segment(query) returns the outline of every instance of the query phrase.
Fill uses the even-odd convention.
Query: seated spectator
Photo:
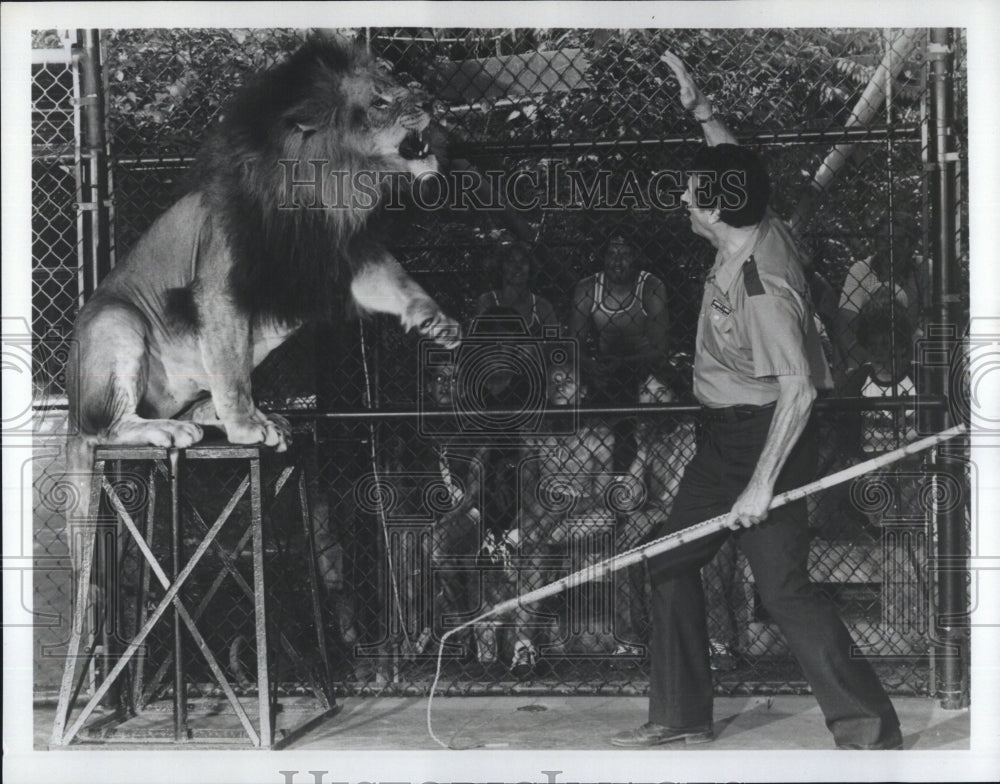
[[[547,429],[548,434],[533,438],[534,458],[527,466],[524,495],[525,511],[522,539],[523,552],[536,559],[537,567],[532,580],[524,583],[522,591],[536,588],[565,574],[568,563],[561,569],[552,569],[552,561],[565,561],[570,553],[571,530],[576,525],[614,528],[615,520],[606,503],[606,492],[612,483],[611,464],[613,438],[610,428],[598,419],[582,422],[574,432],[561,432],[558,423]],[[568,618],[567,613],[570,606],[589,614],[594,603],[586,600],[587,589],[575,589],[577,599],[570,601],[564,596],[538,609],[562,628],[553,628],[552,622],[545,643],[554,649],[593,648],[593,641],[585,641],[583,628],[592,626],[585,617]],[[577,406],[583,400],[586,390],[580,383],[576,368],[559,364],[549,369],[547,391],[549,405],[553,407]]]
[[[638,505],[620,516],[615,552],[623,552],[640,544],[668,514],[685,466],[694,451],[694,427],[690,421],[679,422],[674,417],[641,417],[636,424],[636,453],[625,475],[620,480],[627,487],[622,496]],[[645,567],[635,565],[619,572],[615,579],[615,632],[617,643],[614,656],[637,657],[644,653],[641,647],[648,618],[645,598],[646,588]],[[673,394],[665,381],[655,375],[649,375],[640,386],[637,399],[640,404],[661,404],[673,402]]]
[[[459,567],[475,556],[480,545],[481,514],[476,493],[470,492],[465,477],[475,463],[475,451],[456,437],[457,421],[434,417],[427,420],[425,432],[431,432],[430,437],[423,437],[406,429],[404,437],[396,439],[388,456],[390,475],[396,478],[394,485],[402,514],[420,516],[427,513],[428,484],[441,485],[445,491],[433,505],[434,520],[430,538],[423,544],[430,549],[423,560],[431,566],[431,577],[404,567],[398,577],[399,601],[406,607],[424,607],[423,592],[429,584],[432,593],[430,626],[424,628],[418,638],[411,640],[407,654],[425,653],[432,640],[437,640],[460,619],[479,605],[480,588],[473,575]],[[425,392],[431,410],[453,411],[456,401],[456,378],[454,365],[442,365],[425,376]],[[417,561],[404,550],[397,555],[404,566]],[[470,654],[471,634],[456,641]],[[404,549],[413,546],[416,540],[407,536],[401,544]],[[477,658],[486,655],[476,647]]]
[[[570,334],[579,341],[582,359],[583,379],[590,390],[589,401],[594,404],[630,404],[636,402],[636,391],[650,374],[658,374],[666,365],[668,317],[665,285],[659,278],[638,268],[636,248],[621,234],[613,234],[600,250],[603,270],[576,283],[570,317]]]
[[[627,496],[643,500],[641,505],[625,517],[616,544],[618,553],[642,544],[669,514],[685,468],[695,451],[696,429],[693,419],[656,418],[643,417],[637,425],[638,444],[635,457],[624,480],[630,484]],[[733,609],[737,562],[736,544],[728,541],[702,570],[708,617],[712,669],[729,670],[735,667],[738,645],[738,629]],[[644,569],[634,566],[628,568],[618,582],[616,593],[616,634],[620,640],[614,655],[637,657],[642,653],[638,645],[644,638],[643,631],[646,626],[645,578]],[[640,388],[639,403],[672,403],[672,394],[664,381],[651,374]]]
[[[483,513],[477,564],[479,592],[474,608],[476,614],[502,602],[513,599],[533,581],[534,571],[520,554],[521,474],[532,453],[527,445],[493,444],[480,446],[471,465],[468,480],[468,492],[482,499]],[[536,663],[537,651],[532,640],[532,612],[530,607],[518,607],[508,613],[495,616],[477,625],[474,631],[480,664],[487,664],[500,660],[506,661],[512,674],[520,678],[531,674]]]
[[[541,337],[545,325],[558,327],[558,320],[551,303],[531,290],[534,258],[530,246],[521,241],[502,245],[490,258],[491,265],[499,267],[500,275],[499,286],[481,295],[475,304],[475,315],[480,316],[495,308],[510,308],[523,319],[527,332],[534,337]]]
[[[841,369],[844,375],[849,375],[867,360],[866,351],[857,340],[858,314],[877,294],[895,302],[897,313],[903,312],[914,327],[918,324],[926,276],[922,260],[916,252],[920,241],[919,229],[914,218],[904,213],[897,213],[893,219],[884,219],[879,228],[873,255],[856,262],[848,270],[840,296],[835,341],[843,362]]]
[[[601,250],[603,270],[578,282],[574,291],[570,317],[570,335],[578,340],[584,381],[589,389],[588,402],[593,405],[630,405],[637,402],[637,391],[648,376],[668,377],[670,370],[667,354],[668,317],[665,285],[659,278],[638,268],[635,248],[622,234],[612,234]],[[615,471],[625,471],[634,456],[635,436],[630,419],[611,422],[615,445],[611,464]]]
[[[513,356],[518,351],[530,352],[532,345],[518,343],[517,338],[525,337],[523,321],[512,308],[491,307],[469,328],[469,339],[457,356],[457,366],[447,366],[451,379],[445,395],[437,395],[436,402],[455,411],[453,442],[463,443],[461,473],[448,466],[448,452],[440,454],[441,473],[449,487],[456,486],[455,505],[435,525],[434,550],[438,555],[437,618],[457,607],[472,617],[494,605],[518,596],[521,574],[518,555],[521,482],[518,475],[529,449],[517,441],[516,420],[493,414],[498,409],[530,412],[544,401],[534,401],[531,382],[523,370],[540,361],[540,355]],[[486,666],[505,659],[516,676],[523,677],[532,671],[537,655],[525,629],[530,611],[519,608],[513,612],[484,621],[472,629],[477,661]],[[475,555],[475,566],[466,557],[463,568],[447,570],[446,555]],[[507,345],[493,346],[494,336],[499,342],[510,341]]]
[[[915,334],[912,323],[904,310],[897,310],[894,315],[888,292],[881,292],[871,299],[859,312],[856,322],[857,341],[868,360],[847,375],[840,390],[843,396],[888,397],[910,396],[915,394],[912,367],[913,345]],[[916,438],[914,411],[873,410],[863,412],[845,432],[852,446],[851,454],[859,448],[865,455],[898,447],[896,434],[901,434],[905,442]]]

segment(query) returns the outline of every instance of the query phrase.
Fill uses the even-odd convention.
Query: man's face
[[[713,210],[705,209],[698,206],[699,200],[705,197],[698,195],[698,178],[692,175],[688,180],[688,187],[681,197],[682,201],[687,207],[691,228],[695,234],[708,238],[713,237],[711,228],[715,222],[715,214]]]
[[[640,404],[650,404],[654,403],[663,404],[669,403],[673,401],[673,396],[668,386],[664,384],[651,374],[640,386],[638,400]]]
[[[454,399],[456,378],[455,365],[446,365],[436,369],[429,381],[429,393],[436,406],[443,408],[451,405]]]
[[[578,380],[575,372],[572,368],[562,367],[554,367],[549,374],[548,395],[549,403],[554,406],[576,405],[579,401],[581,396],[581,391],[578,385]]]
[[[633,282],[635,278],[635,255],[633,249],[625,242],[616,238],[609,243],[604,258],[604,271],[610,282],[619,284]]]
[[[505,285],[520,286],[527,285],[529,281],[531,268],[530,262],[526,255],[519,249],[510,251],[510,255],[504,258],[501,269],[502,273],[502,280]]]

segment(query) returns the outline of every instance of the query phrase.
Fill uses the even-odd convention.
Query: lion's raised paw
[[[460,325],[442,312],[438,311],[435,315],[419,324],[417,328],[419,333],[424,336],[432,339],[444,348],[449,349],[456,349],[461,344],[461,334]]]

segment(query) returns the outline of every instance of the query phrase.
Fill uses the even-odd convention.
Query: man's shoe
[[[897,729],[874,743],[870,744],[862,744],[845,742],[836,744],[837,750],[897,750],[901,749],[903,745],[901,732]]]
[[[648,722],[638,728],[621,732],[611,738],[611,743],[616,746],[627,748],[641,748],[659,745],[684,739],[687,744],[696,744],[714,741],[714,732],[711,725],[684,729],[674,729]]]

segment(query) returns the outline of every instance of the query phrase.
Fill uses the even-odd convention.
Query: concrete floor
[[[488,697],[435,697],[431,722],[435,733],[444,743],[459,749],[562,750],[611,750],[610,735],[645,722],[647,701],[642,697],[553,696],[549,697],[492,696]],[[671,744],[669,748],[684,751],[713,750],[831,750],[834,744],[813,697],[779,696],[715,698],[716,736],[714,743],[687,747],[682,743]],[[424,750],[440,748],[427,732],[427,698],[372,697],[343,699],[338,715],[325,718],[298,737],[288,739],[288,750]],[[896,697],[893,702],[900,717],[906,750],[964,750],[969,749],[970,711],[944,711],[935,700],[919,697]],[[36,749],[47,748],[54,714],[52,707],[39,707],[34,714]],[[278,716],[277,728],[296,726],[306,715],[286,711]],[[94,744],[84,743],[70,747],[81,750],[101,748],[137,748],[137,743]],[[247,748],[244,743],[198,743],[185,744],[187,748]],[[143,742],[141,749],[173,748],[171,743]],[[154,719],[169,727],[170,714],[165,712]],[[229,721],[228,717],[217,716],[212,721]]]

